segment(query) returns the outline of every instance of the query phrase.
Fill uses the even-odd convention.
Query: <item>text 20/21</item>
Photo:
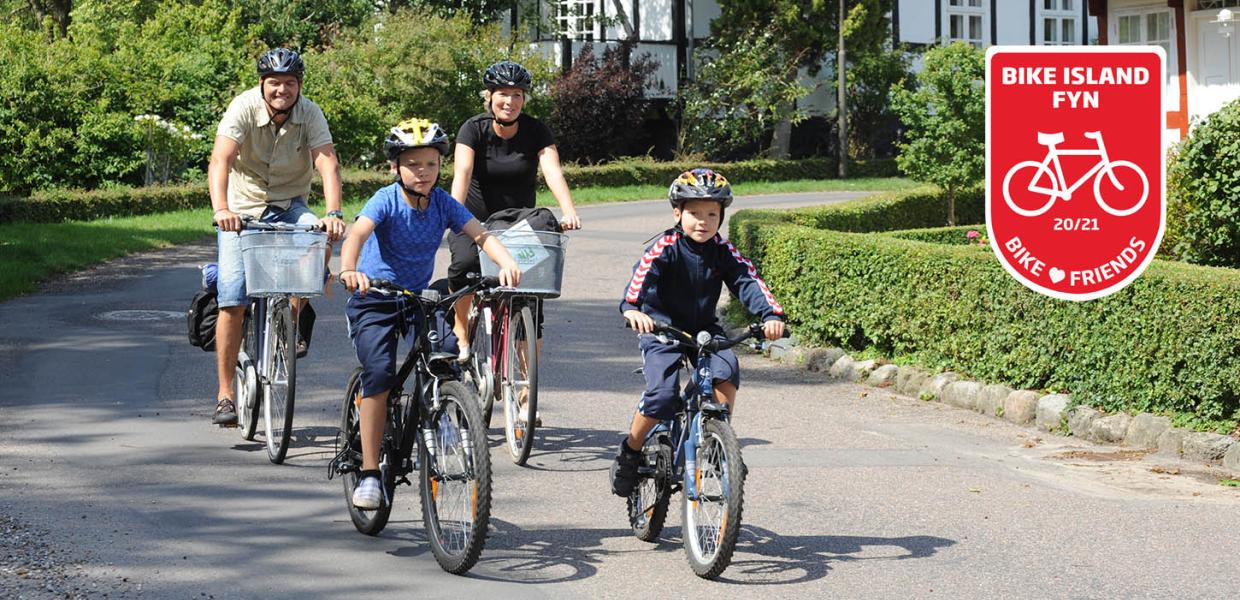
[[[1058,231],[1100,231],[1097,218],[1053,218],[1054,224],[1053,230]]]

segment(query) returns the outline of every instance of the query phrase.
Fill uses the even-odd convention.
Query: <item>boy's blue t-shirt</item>
[[[473,217],[469,211],[438,186],[432,189],[427,209],[423,211],[412,208],[404,199],[400,185],[394,183],[379,190],[369,199],[359,215],[366,217],[375,223],[375,230],[365,243],[356,269],[372,279],[388,279],[409,290],[421,290],[426,288],[433,274],[435,254],[439,247],[445,230],[450,229],[456,234]]]

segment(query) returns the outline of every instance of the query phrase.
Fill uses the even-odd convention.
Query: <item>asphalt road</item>
[[[206,243],[124,259],[48,286],[43,292],[0,304],[0,510],[46,532],[50,544],[111,597],[193,598],[482,597],[739,597],[1006,598],[1235,597],[1240,589],[1240,491],[1217,485],[1217,477],[1201,466],[1116,455],[1116,449],[1047,436],[973,413],[841,382],[743,355],[743,381],[735,423],[750,470],[739,549],[720,583],[693,577],[680,546],[680,512],[672,510],[660,544],[644,544],[629,533],[622,500],[608,494],[606,469],[642,388],[635,338],[620,326],[617,302],[644,241],[671,221],[663,201],[585,207],[585,229],[572,235],[564,297],[551,303],[539,392],[544,427],[527,468],[517,468],[496,446],[493,524],[482,559],[466,578],[443,574],[427,549],[414,488],[400,488],[392,521],[377,539],[358,534],[349,522],[339,481],[326,480],[346,376],[356,363],[345,332],[342,291],[316,301],[319,317],[313,349],[299,365],[295,441],[285,466],[270,465],[261,446],[208,423],[214,402],[214,357],[186,344],[182,313],[197,284],[196,264],[213,260],[214,246]],[[736,206],[792,206],[844,200],[854,194],[800,194],[739,199]]]

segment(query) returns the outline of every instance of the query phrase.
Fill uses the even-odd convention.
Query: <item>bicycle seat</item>
[[[456,373],[455,369],[457,363],[458,355],[453,353],[443,352],[434,352],[429,357],[428,362],[428,366],[433,375],[440,377],[453,377]]]
[[[1098,140],[1101,136],[1101,131],[1088,131],[1083,134],[1085,138],[1093,140]]]
[[[1051,133],[1046,133],[1038,132],[1037,137],[1039,145],[1050,146],[1056,145],[1064,142],[1065,138],[1063,132]]]

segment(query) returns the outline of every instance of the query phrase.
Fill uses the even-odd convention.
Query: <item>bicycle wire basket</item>
[[[512,229],[492,232],[503,244],[513,257],[521,271],[521,281],[516,289],[521,293],[547,298],[556,298],[560,296],[563,278],[564,255],[568,240],[567,236],[557,232],[535,231],[528,228],[520,229]],[[479,248],[479,257],[482,276],[497,276],[500,270],[498,265]]]
[[[241,232],[240,242],[247,292],[248,296],[275,296],[288,294],[300,297],[312,297],[322,295],[325,282],[325,259],[328,246],[326,233],[318,231],[282,231],[248,230]]]

